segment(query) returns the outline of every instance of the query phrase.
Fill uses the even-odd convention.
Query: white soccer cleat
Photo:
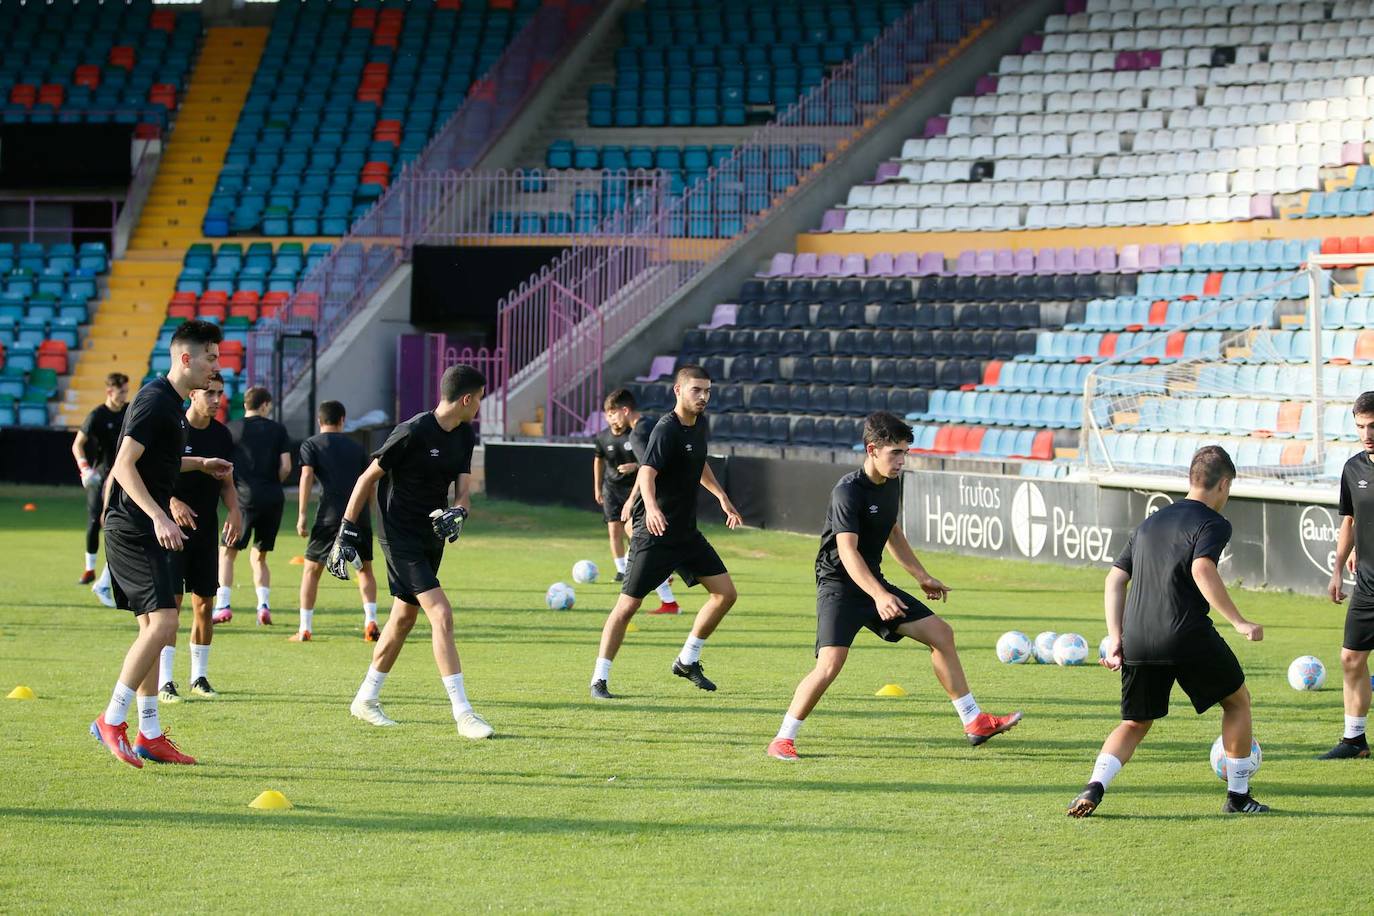
[[[460,736],[474,740],[481,740],[491,737],[494,733],[493,728],[479,715],[469,709],[456,718],[456,727]]]
[[[372,725],[382,727],[396,726],[398,723],[387,716],[382,709],[379,700],[364,700],[355,699],[351,705],[350,710],[352,716]]]
[[[111,586],[98,584],[92,585],[92,592],[103,605],[110,608],[116,608],[116,603]]]

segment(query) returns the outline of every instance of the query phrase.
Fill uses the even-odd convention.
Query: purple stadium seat
[[[977,252],[970,250],[960,251],[957,257],[954,273],[959,276],[969,276],[976,273],[976,268]]]
[[[1035,270],[1037,274],[1052,274],[1057,272],[1057,253],[1054,249],[1044,248],[1037,251]]]
[[[792,267],[792,276],[809,278],[823,275],[818,264],[818,256],[813,253],[803,253],[795,256]]]
[[[1119,71],[1131,70],[1131,71],[1140,69],[1140,60],[1137,52],[1131,51],[1122,51],[1117,54],[1115,65],[1115,69]]]
[[[865,276],[873,278],[884,277],[890,277],[899,275],[895,267],[893,253],[879,252],[869,258]]]
[[[1164,269],[1178,269],[1182,261],[1182,252],[1181,245],[1175,243],[1164,246],[1161,252],[1161,267]]]
[[[635,381],[643,383],[653,382],[671,375],[675,367],[675,357],[671,355],[660,355],[654,357],[646,375],[636,377]]]
[[[842,259],[840,255],[827,253],[820,256],[816,272],[809,275],[825,277],[836,276],[840,274],[842,267]]]
[[[875,174],[874,183],[881,183],[898,177],[901,167],[900,163],[893,161],[886,161],[879,164]]]
[[[919,266],[915,276],[932,276],[943,275],[946,270],[945,260],[942,252],[928,252],[920,255]]]
[[[767,270],[755,273],[757,277],[764,278],[784,277],[792,274],[794,255],[788,252],[779,252],[774,255]]]
[[[842,277],[856,277],[864,275],[866,269],[865,258],[862,254],[851,254],[845,256],[836,275]]]
[[[1065,0],[1064,7],[1064,14],[1071,15],[1086,12],[1087,0]]]
[[[1140,248],[1139,261],[1139,269],[1146,272],[1153,271],[1157,271],[1161,269],[1161,253],[1160,246],[1153,244],[1148,244]]]
[[[845,222],[846,211],[839,209],[831,209],[826,211],[823,217],[822,223],[818,231],[824,233],[837,231],[844,228]]]
[[[975,257],[975,275],[980,276],[989,276],[995,274],[995,257],[996,253],[992,250],[977,250]]]
[[[1273,196],[1269,194],[1259,194],[1252,197],[1250,205],[1250,215],[1252,219],[1269,219],[1274,217]]]
[[[1017,249],[1014,253],[1014,273],[1024,275],[1033,274],[1035,271],[1035,254],[1033,250],[1029,249]]]
[[[1118,264],[1119,271],[1123,273],[1137,273],[1140,269],[1140,246],[1136,245],[1126,245],[1121,248]]]
[[[930,139],[939,137],[944,135],[948,128],[948,118],[940,116],[933,116],[926,121],[923,133],[923,139]]]
[[[990,75],[983,75],[978,78],[976,83],[974,92],[975,96],[979,96],[996,93],[998,86],[998,81],[996,76]]]
[[[1076,259],[1076,249],[1069,247],[1059,249],[1056,253],[1056,274],[1071,274],[1077,272]]]
[[[1096,266],[1098,272],[1114,272],[1118,271],[1117,253],[1115,248],[1111,246],[1102,246],[1097,249]]]
[[[1015,274],[1016,270],[1013,251],[1010,249],[998,249],[993,254],[993,273],[1000,276],[1005,276]]]
[[[736,325],[739,305],[735,304],[717,304],[714,308],[710,323],[699,325],[700,329],[709,330]]]
[[[1155,49],[1142,50],[1138,52],[1139,69],[1154,69],[1159,67],[1162,62],[1162,51]]]
[[[1074,259],[1074,271],[1077,273],[1093,273],[1097,272],[1096,252],[1094,248],[1088,247],[1077,249]]]
[[[1044,38],[1043,34],[1035,33],[1031,33],[1024,36],[1020,44],[1019,53],[1023,54],[1027,54],[1039,52],[1043,49],[1044,42]]]
[[[897,254],[894,266],[894,275],[904,277],[915,277],[921,275],[918,252],[906,251]]]

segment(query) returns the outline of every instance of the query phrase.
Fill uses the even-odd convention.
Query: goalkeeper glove
[[[81,485],[86,488],[97,489],[100,487],[103,481],[99,471],[92,468],[86,462],[82,462],[79,467]]]
[[[341,521],[338,533],[326,561],[326,569],[335,577],[345,581],[349,580],[349,567],[360,571],[363,565],[359,555],[359,545],[361,541],[361,533],[355,524],[345,519]]]
[[[468,515],[467,510],[459,506],[446,509],[437,509],[430,513],[430,517],[433,529],[436,535],[442,539],[446,539],[450,543],[456,542],[460,537],[463,525]]]

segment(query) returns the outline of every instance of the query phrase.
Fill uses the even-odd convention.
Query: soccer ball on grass
[[[590,584],[597,581],[599,574],[599,570],[595,563],[589,560],[580,560],[575,563],[572,568],[572,576],[575,582],[582,584]]]
[[[556,610],[564,610],[571,609],[575,602],[575,592],[570,586],[562,582],[556,582],[546,591],[546,604],[549,609]]]

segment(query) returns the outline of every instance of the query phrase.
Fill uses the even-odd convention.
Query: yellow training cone
[[[874,694],[879,697],[901,697],[908,694],[900,685],[894,684],[886,684]]]
[[[35,700],[36,696],[32,689],[27,686],[18,685],[7,695],[7,699],[24,700]]]
[[[276,790],[266,790],[249,803],[250,808],[262,810],[287,810],[293,808],[292,803],[280,792]]]
[[[632,621],[627,624],[625,632],[627,633],[634,633],[639,632],[639,629],[635,623]]]
[[[289,560],[290,565],[304,565],[305,561],[305,557],[298,555],[299,556],[294,556]]]

